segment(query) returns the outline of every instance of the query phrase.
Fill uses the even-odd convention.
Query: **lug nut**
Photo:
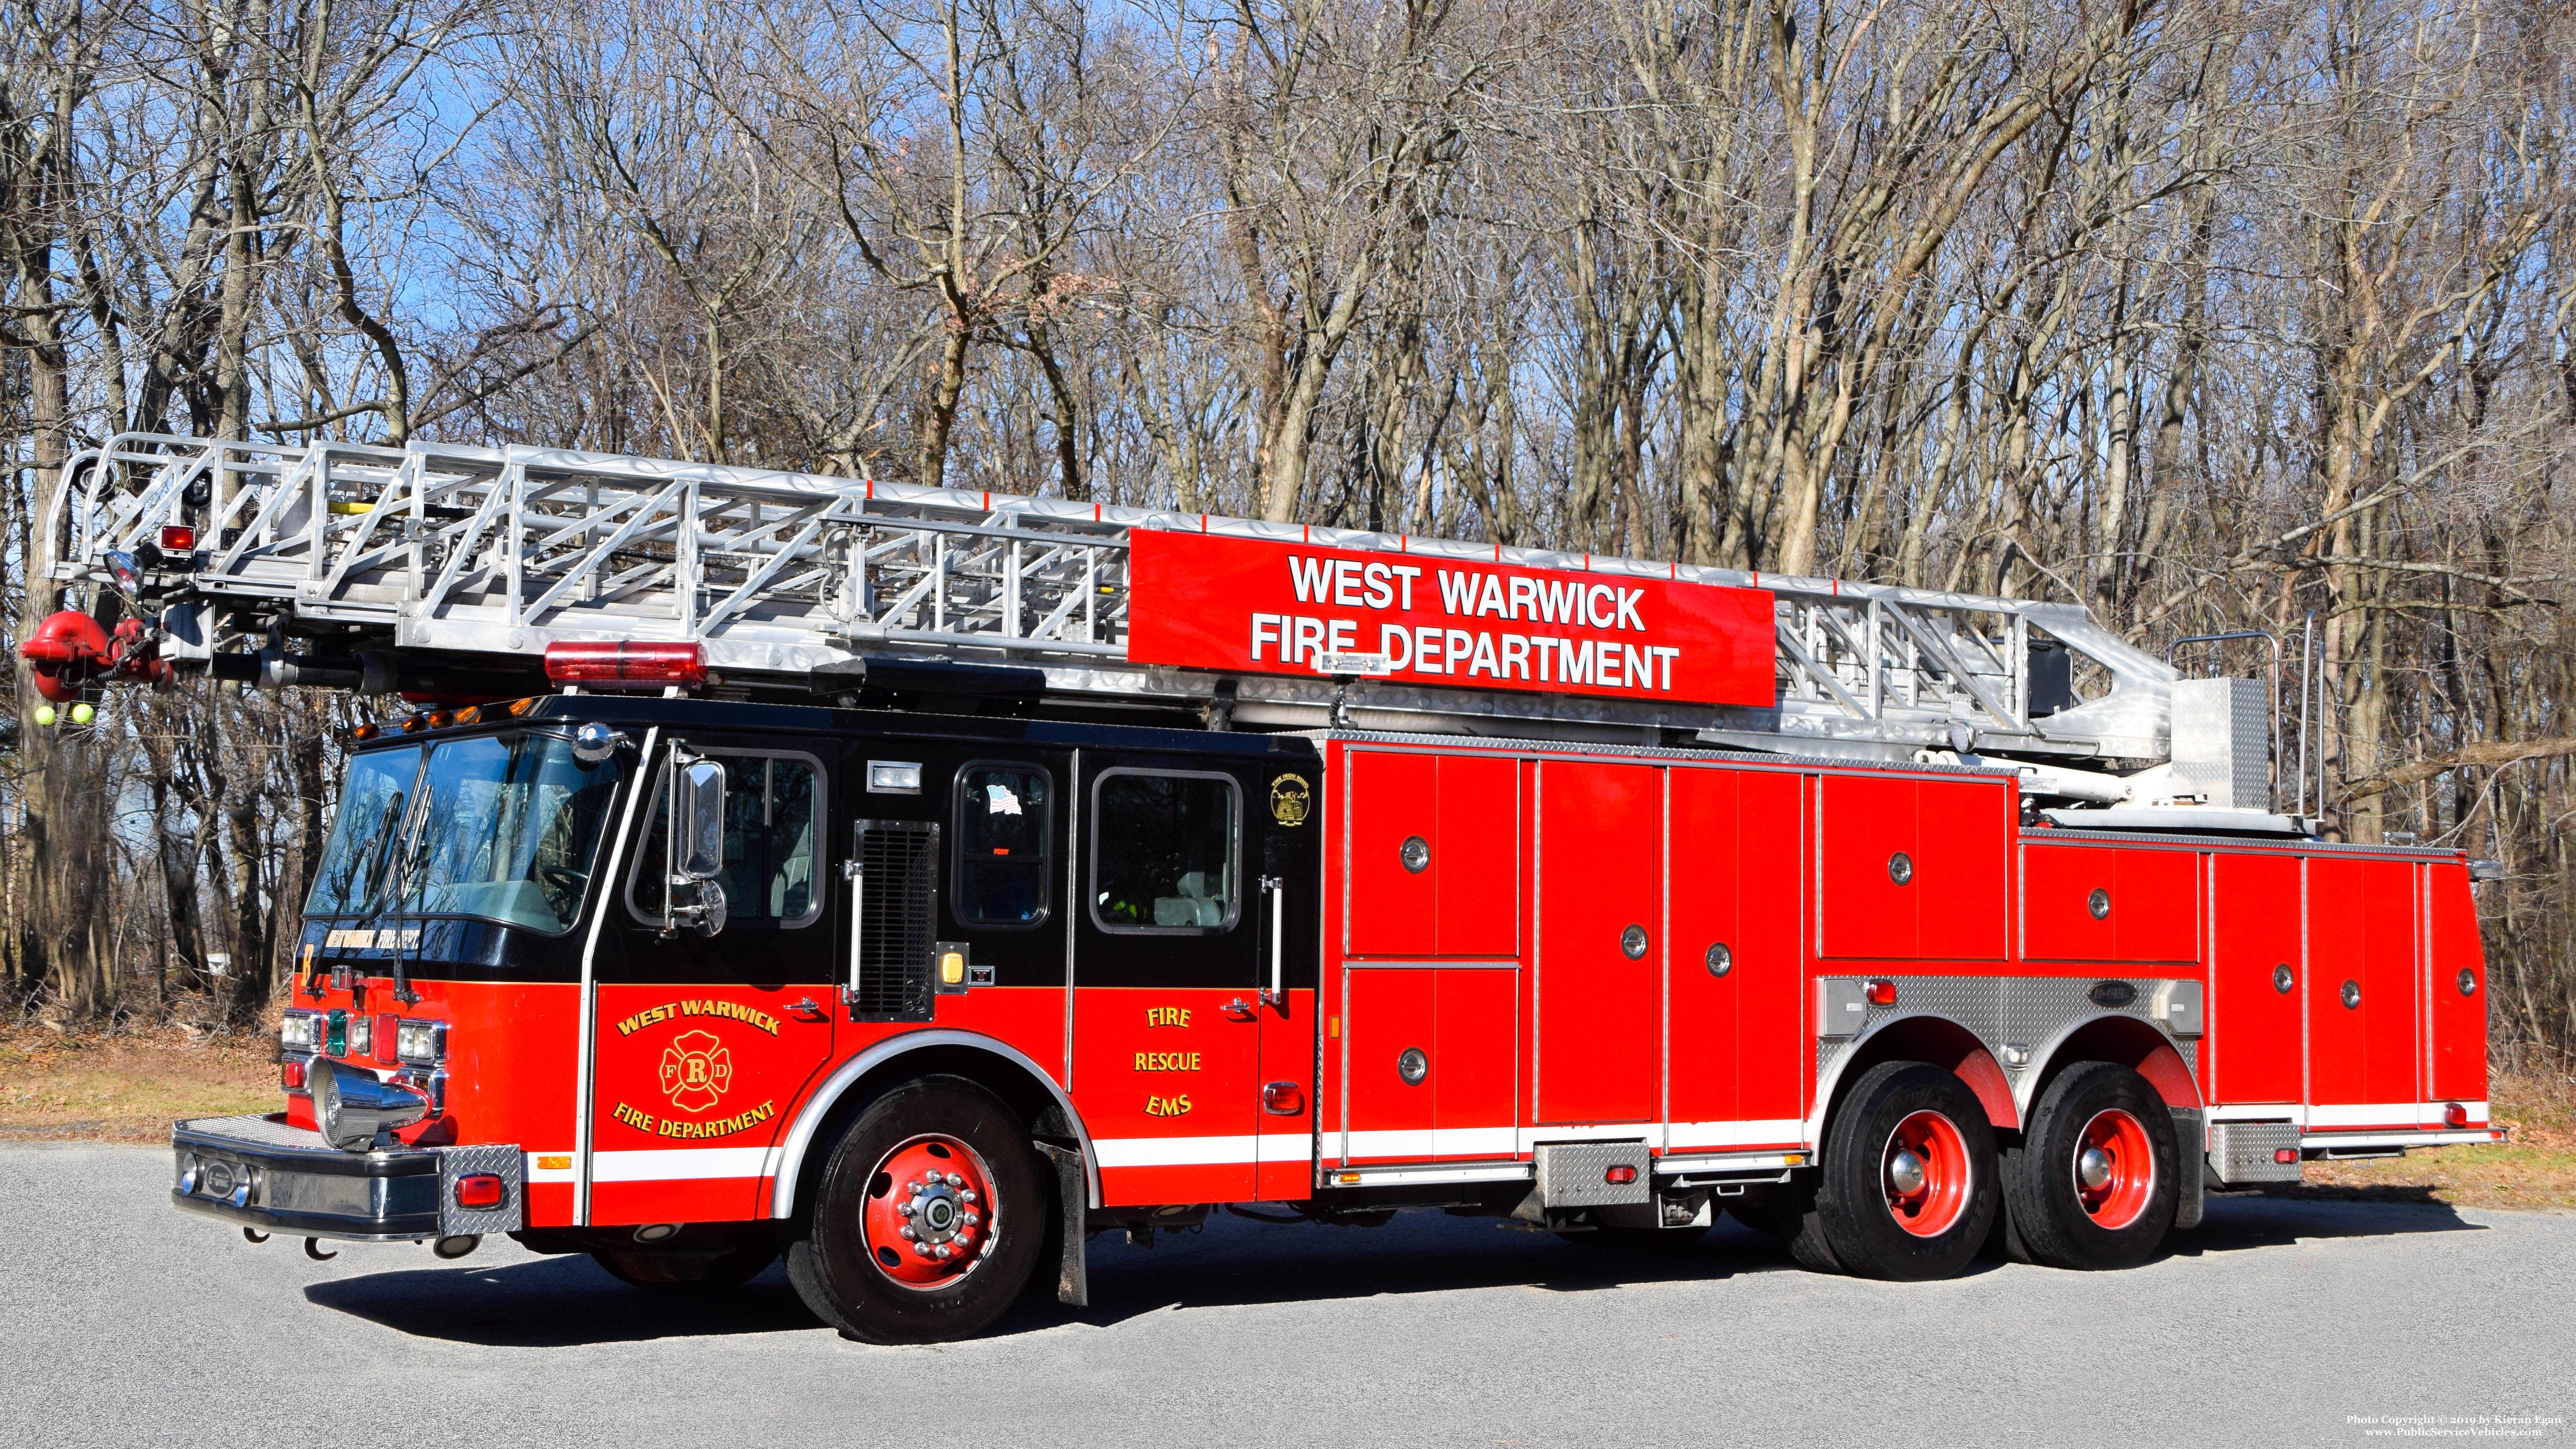
[[[917,1235],[914,1228],[908,1223],[899,1227],[898,1231],[899,1237],[908,1240],[916,1239]]]
[[[970,1210],[963,1214],[963,1222],[970,1227],[981,1222],[980,1214]]]
[[[932,1250],[927,1244],[916,1242],[913,1249],[919,1256],[930,1257]]]
[[[960,1192],[960,1197],[963,1202],[971,1204],[978,1201],[977,1195],[973,1189],[966,1189]]]
[[[953,1256],[953,1248],[943,1243],[934,1250],[934,1255],[937,1259],[945,1260]]]

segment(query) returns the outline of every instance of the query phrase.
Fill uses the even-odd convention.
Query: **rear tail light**
[[[502,1178],[496,1174],[481,1173],[462,1176],[455,1182],[454,1195],[457,1206],[466,1209],[490,1209],[502,1206],[506,1199],[506,1187]]]
[[[673,685],[693,687],[705,684],[707,673],[702,646],[696,643],[674,644],[629,643],[613,641],[567,641],[548,645],[544,658],[546,674],[552,683],[602,689],[653,689]]]
[[[2274,1159],[2277,1164],[2286,1165],[2297,1164],[2300,1160],[2300,1155],[2298,1150],[2294,1148],[2281,1148],[2275,1150]]]
[[[2470,1119],[2468,1111],[2464,1104],[2457,1102],[2447,1103],[2444,1110],[2444,1120],[2447,1126],[2455,1129],[2467,1127]]]
[[[1878,979],[1867,983],[1865,993],[1867,1001],[1873,1005],[1883,1007],[1895,1005],[1898,997],[1897,985],[1892,980]]]
[[[163,551],[173,553],[188,553],[196,549],[197,533],[193,527],[181,525],[163,526],[159,531],[157,541]]]
[[[1262,1106],[1265,1111],[1274,1115],[1291,1116],[1301,1115],[1304,1110],[1305,1100],[1301,1088],[1294,1082],[1278,1081],[1265,1084],[1262,1090]]]
[[[1624,1165],[1610,1166],[1606,1171],[1604,1180],[1606,1184],[1623,1185],[1632,1184],[1637,1180],[1638,1172],[1634,1166]]]

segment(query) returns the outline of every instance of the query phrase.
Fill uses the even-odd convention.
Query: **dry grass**
[[[209,1035],[178,1027],[99,1034],[12,1025],[0,1028],[0,1141],[69,1140],[166,1143],[171,1122],[190,1117],[279,1110],[283,1106],[273,1061],[274,1031]]]
[[[2562,1078],[2499,1074],[2489,1083],[2495,1121],[2512,1129],[2504,1144],[2417,1149],[2398,1159],[2307,1165],[2302,1186],[2288,1191],[2298,1196],[2435,1201],[2456,1206],[2510,1209],[2576,1209],[2576,1084]]]
[[[0,1026],[0,1140],[166,1141],[170,1122],[189,1117],[278,1110],[281,1104],[272,1057],[273,1027],[258,1033],[206,1034],[178,1027],[104,1034],[53,1031],[37,1026]],[[2497,1120],[2513,1128],[2508,1144],[2418,1149],[2402,1159],[2309,1165],[2300,1188],[2275,1190],[2299,1196],[2436,1201],[2462,1207],[2576,1210],[2576,1083],[2552,1078],[2498,1075],[2491,1087]]]

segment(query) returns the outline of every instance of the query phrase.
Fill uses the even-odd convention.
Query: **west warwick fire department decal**
[[[738,1022],[774,1037],[781,1031],[778,1019],[754,1008],[724,1000],[678,1000],[641,1011],[616,1023],[622,1037],[667,1022],[686,1025],[665,1046],[658,1064],[658,1084],[672,1107],[691,1118],[675,1118],[642,1111],[620,1099],[611,1110],[615,1119],[648,1134],[676,1139],[705,1139],[743,1132],[776,1116],[772,1099],[722,1118],[697,1119],[697,1115],[717,1109],[732,1086],[735,1071],[731,1052],[720,1035],[695,1020],[708,1018]]]

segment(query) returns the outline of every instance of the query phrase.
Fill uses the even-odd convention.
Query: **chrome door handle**
[[[810,1021],[829,1021],[829,1013],[815,1002],[809,995],[786,1007],[786,1011],[797,1014]]]
[[[1253,1005],[1238,997],[1225,1005],[1222,1009],[1230,1017],[1237,1020],[1252,1020],[1255,1014]]]

